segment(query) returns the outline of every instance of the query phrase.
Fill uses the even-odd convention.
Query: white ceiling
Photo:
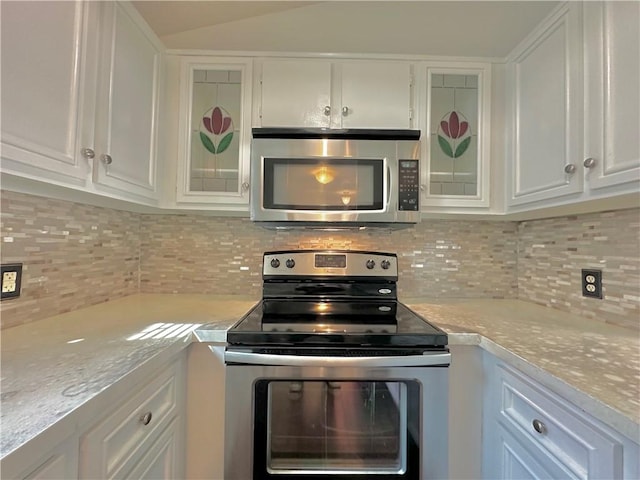
[[[557,5],[557,1],[332,1],[325,2],[271,1],[182,1],[142,0],[132,2],[168,48],[234,51],[257,51],[434,55],[486,57],[504,57]]]

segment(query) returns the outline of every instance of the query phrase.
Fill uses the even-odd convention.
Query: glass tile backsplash
[[[398,253],[400,267],[399,298],[517,298],[578,314],[637,328],[640,311],[640,234],[639,209],[521,222],[450,220],[430,220],[404,230],[343,233],[304,231],[275,232],[257,227],[247,219],[184,214],[139,214],[3,191],[1,209],[1,263],[20,262],[24,263],[22,296],[0,303],[1,326],[5,328],[135,293],[188,293],[252,295],[259,299],[261,291],[261,261],[263,251],[289,248],[381,250]],[[602,268],[604,300],[586,299],[580,294],[580,268]]]

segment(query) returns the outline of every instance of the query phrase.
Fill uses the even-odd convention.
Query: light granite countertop
[[[1,331],[0,419],[1,425],[0,459],[64,418],[68,419],[72,412],[140,366],[179,352],[195,340],[191,332],[196,325],[209,324],[220,332],[219,341],[224,342],[226,329],[238,320],[258,299],[234,296],[139,294]],[[576,317],[568,314],[517,300],[466,300],[452,301],[417,299],[401,299],[410,307],[448,332],[450,345],[478,345],[547,385],[587,412],[638,442],[640,429],[640,340],[638,332]]]

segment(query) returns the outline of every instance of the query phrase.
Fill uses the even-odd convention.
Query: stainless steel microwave
[[[264,129],[253,129],[251,149],[251,219],[268,227],[353,227],[384,226],[395,227],[417,223],[420,219],[419,157],[420,153],[419,130],[382,130]]]

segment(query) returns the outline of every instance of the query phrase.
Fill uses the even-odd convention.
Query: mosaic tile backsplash
[[[406,297],[469,297],[514,298],[517,294],[516,266],[517,224],[501,222],[429,221],[408,229],[396,231],[358,231],[347,233],[292,231],[271,231],[255,226],[249,219],[227,218],[216,218],[192,215],[142,215],[141,291],[151,293],[201,293],[250,294],[259,298],[261,291],[261,264],[263,251],[291,249],[324,249],[375,250],[393,252],[399,255],[400,277],[398,284],[399,295]]]
[[[2,263],[23,262],[23,272],[21,297],[0,302],[0,317],[2,329],[36,320],[139,292],[139,276],[140,218],[138,214],[3,191],[0,197],[0,233],[2,238],[0,256]]]
[[[640,209],[580,215],[522,222],[518,226],[518,287],[520,299],[552,307],[561,310],[634,328],[640,328]],[[603,300],[583,297],[581,291],[581,269],[602,269]]]
[[[260,270],[263,251],[293,248],[316,249],[330,248],[391,251],[398,254],[400,267],[399,294],[401,298],[517,298],[635,328],[640,328],[640,209],[522,222],[452,220],[426,220],[412,228],[396,231],[363,231],[344,233],[294,231],[285,232],[265,230],[244,219],[191,214],[175,215],[152,215],[131,213],[3,191],[1,198],[1,258],[3,263],[24,262],[22,296],[0,303],[1,326],[6,328],[134,293],[198,293],[251,295],[259,298],[261,285]],[[580,268],[603,268],[604,300],[587,299],[580,296]]]

